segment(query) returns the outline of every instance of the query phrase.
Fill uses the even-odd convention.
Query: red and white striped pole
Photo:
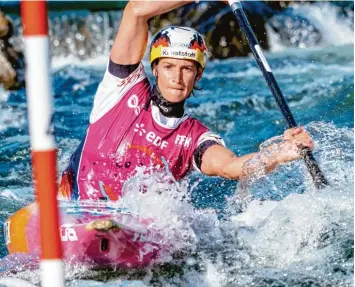
[[[23,28],[26,64],[26,86],[28,106],[29,127],[31,142],[32,153],[33,175],[37,201],[39,205],[40,217],[41,255],[41,286],[46,287],[64,287],[64,267],[61,259],[62,255],[61,243],[59,233],[59,217],[57,203],[56,154],[56,150],[51,120],[52,118],[52,91],[50,75],[49,41],[48,36],[48,23],[46,1],[29,1],[23,0],[21,3],[21,13]]]

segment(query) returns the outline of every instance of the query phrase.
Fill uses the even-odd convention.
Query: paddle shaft
[[[241,29],[245,34],[256,61],[259,66],[270,89],[280,109],[283,116],[286,121],[289,128],[292,128],[298,126],[280,89],[272,72],[270,67],[263,54],[259,44],[254,33],[242,8],[240,1],[235,1],[231,0],[233,1],[229,1],[231,7],[239,23]],[[306,165],[313,179],[313,181],[317,189],[321,189],[328,185],[328,183],[322,172],[316,162],[313,156],[311,151],[308,149],[304,149],[302,153]]]

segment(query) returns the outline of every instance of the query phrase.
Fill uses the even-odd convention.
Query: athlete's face
[[[157,77],[158,86],[164,98],[170,102],[176,103],[185,100],[189,96],[193,89],[195,82],[201,78],[202,74],[202,69],[197,67],[196,63],[192,60],[188,60],[168,58],[162,58],[153,68],[153,75]]]

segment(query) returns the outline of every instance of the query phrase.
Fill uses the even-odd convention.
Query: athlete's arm
[[[123,15],[119,29],[111,50],[111,59],[114,63],[124,65],[131,65],[139,63],[142,59],[147,45],[148,37],[148,26],[147,22],[149,18],[168,12],[193,1],[129,1],[124,10]]]
[[[296,128],[285,130],[283,142],[273,145],[263,151],[238,157],[231,151],[220,145],[214,145],[208,148],[203,155],[202,158],[201,170],[204,174],[212,176],[220,176],[226,178],[239,180],[240,178],[248,176],[258,172],[261,168],[264,173],[272,171],[277,166],[282,163],[285,163],[301,157],[300,148],[306,148],[313,149],[313,143],[307,132],[302,128],[300,127]]]

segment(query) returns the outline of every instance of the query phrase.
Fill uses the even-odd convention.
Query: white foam
[[[340,12],[340,8],[330,3],[311,3],[313,4],[304,3],[301,5],[297,3],[294,3],[290,6],[303,16],[310,20],[320,32],[322,36],[322,42],[317,46],[341,46],[354,43],[354,33],[352,25],[348,19],[340,18],[339,16]],[[266,29],[271,52],[276,52],[285,50],[289,48],[282,43],[278,34],[274,32],[272,28],[267,23],[265,27]]]
[[[109,59],[109,54],[102,54],[102,55],[91,58],[85,59],[81,59],[75,56],[70,55],[68,56],[61,56],[53,57],[51,63],[52,71],[55,72],[67,66],[74,66],[78,67],[95,69],[100,70],[104,70],[106,67],[108,63]],[[149,59],[146,57],[142,60],[143,64],[147,67],[150,67]]]
[[[354,43],[354,32],[351,27],[351,23],[339,17],[340,12],[340,8],[330,3],[317,3],[317,5],[310,4],[302,5],[296,3],[293,7],[299,11],[314,23],[319,30],[322,34],[323,40],[323,45],[330,45],[339,46]]]
[[[339,78],[343,75],[353,74],[354,70],[353,66],[349,64],[348,66],[333,64],[326,65],[309,63],[305,64],[290,64],[286,65],[281,68],[277,68],[273,69],[273,74],[285,76],[286,75],[290,75],[311,74],[317,71],[327,72],[332,73],[336,73],[337,78]],[[233,72],[226,73],[221,76],[220,72],[214,72],[207,73],[203,76],[209,80],[218,78],[233,79],[242,79],[246,77],[262,77],[262,74],[259,68],[255,67],[248,67],[245,71]],[[323,78],[320,79],[323,80]]]
[[[7,189],[4,190],[0,192],[0,196],[5,197],[16,200],[18,201],[19,199],[19,197],[15,194],[13,190],[5,190]]]
[[[312,265],[313,261],[324,261],[323,255],[331,256],[336,247],[335,237],[341,237],[351,235],[353,228],[353,223],[352,219],[353,209],[352,187],[348,185],[347,190],[336,190],[328,188],[320,192],[316,192],[303,195],[295,194],[290,195],[282,201],[278,202],[267,201],[263,202],[254,202],[248,206],[245,212],[241,215],[234,216],[232,219],[237,228],[244,227],[250,227],[239,234],[246,244],[252,248],[252,252],[259,260],[255,263],[262,266],[285,267],[300,265],[300,268]],[[330,239],[329,241],[324,234],[330,233]]]
[[[4,278],[0,279],[0,286],[13,287],[34,287],[37,286],[30,283],[20,279],[8,277],[6,278]]]
[[[0,132],[6,130],[4,129],[13,128],[19,128],[24,126],[26,120],[25,116],[25,112],[24,110],[16,109],[10,106],[9,107],[5,107],[0,110]]]
[[[190,254],[196,251],[197,244],[200,244],[204,240],[220,237],[216,212],[213,210],[198,210],[191,205],[188,201],[189,197],[186,182],[174,183],[174,180],[167,175],[155,174],[148,176],[141,172],[135,178],[127,182],[124,187],[123,205],[134,214],[142,218],[149,218],[155,220],[149,227],[158,230],[163,236],[160,243],[164,246],[169,246],[168,253],[164,253],[160,254],[160,260],[165,262],[171,260],[171,255],[176,251],[182,251]],[[140,191],[142,185],[145,186],[146,192],[144,193]]]
[[[223,286],[223,282],[225,279],[226,274],[221,274],[214,264],[208,260],[206,260],[206,280],[208,284],[208,286],[218,287]]]
[[[63,138],[57,143],[60,148],[57,155],[58,157],[58,176],[59,180],[61,178],[61,174],[67,166],[70,160],[70,158],[72,154],[79,145],[81,140],[68,138]]]
[[[2,102],[6,102],[8,99],[10,93],[8,91],[4,90],[2,86],[0,84],[0,103]]]
[[[33,188],[31,187],[24,187],[20,188],[16,188],[6,189],[6,188],[0,192],[0,196],[15,200],[21,202],[29,202],[34,199]],[[9,177],[9,180],[18,178],[18,175],[14,170]]]
[[[64,67],[72,65],[80,67],[87,67],[101,69],[105,69],[106,65],[108,61],[108,55],[102,55],[94,58],[82,60],[74,56],[70,56],[64,57],[63,56],[55,57],[52,60],[52,70],[55,71],[59,70]]]
[[[277,33],[272,29],[268,23],[266,23],[265,26],[266,31],[269,45],[269,48],[270,52],[277,52],[286,50],[288,47],[282,43],[281,38],[278,33]]]

